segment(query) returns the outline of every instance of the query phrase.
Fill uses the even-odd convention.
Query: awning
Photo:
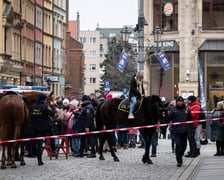
[[[200,51],[224,51],[224,39],[215,39],[211,40],[206,40],[199,48]]]

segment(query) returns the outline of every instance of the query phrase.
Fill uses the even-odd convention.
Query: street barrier
[[[212,119],[207,119],[191,121],[180,122],[172,123],[168,123],[160,124],[150,125],[135,127],[122,128],[116,129],[105,130],[95,131],[88,132],[76,133],[69,134],[57,135],[41,137],[29,138],[20,139],[10,140],[6,140],[0,141],[0,144],[5,143],[22,142],[36,140],[42,140],[52,138],[68,137],[73,136],[78,136],[82,135],[95,134],[104,133],[113,132],[129,130],[135,130],[147,128],[159,127],[175,125],[184,124],[188,124],[196,122],[205,122],[210,121],[223,120],[224,118],[216,118]]]

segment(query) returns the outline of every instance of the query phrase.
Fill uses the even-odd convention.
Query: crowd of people
[[[40,93],[38,96],[38,102],[34,104],[31,112],[30,113],[30,120],[27,131],[27,137],[42,137],[52,135],[56,135],[77,133],[88,132],[96,130],[95,113],[99,104],[109,99],[113,98],[111,94],[97,98],[95,94],[85,95],[84,94],[80,101],[71,97],[66,98],[58,97],[55,99],[55,103],[50,104],[50,106],[46,105],[47,95]],[[197,157],[200,153],[201,144],[200,139],[200,134],[201,130],[206,128],[206,123],[194,121],[206,119],[203,115],[199,99],[193,95],[185,99],[180,95],[170,102],[168,109],[167,122],[180,123],[179,125],[169,126],[172,147],[172,151],[175,152],[177,164],[178,167],[182,166],[183,160],[183,155],[187,158],[192,158]],[[88,158],[95,158],[98,147],[97,135],[91,134],[79,136],[72,136],[68,137],[69,141],[70,151],[74,157],[84,157],[85,152],[90,151],[87,155]],[[138,130],[130,130],[128,131],[118,131],[114,136],[113,146],[115,150],[122,148],[127,149],[136,147],[137,141],[141,143],[140,147],[144,147],[144,140],[139,133]],[[134,119],[133,110],[137,100],[142,97],[144,97],[144,89],[142,81],[143,77],[142,74],[137,73],[132,79],[130,87],[129,97],[130,101],[130,111],[127,119]],[[212,131],[210,140],[215,141],[217,149],[215,156],[224,155],[224,120],[218,120],[216,121],[212,121],[211,126]],[[42,156],[42,148],[43,140],[38,140],[35,142],[30,141],[27,144],[28,157],[36,156],[38,161],[38,165],[43,165]],[[151,153],[151,157],[156,157],[158,141],[159,128],[157,128],[153,134],[151,142],[152,146]],[[223,112],[224,106],[223,102],[218,102],[212,113],[212,118],[220,118],[224,117],[224,113]],[[58,139],[51,138],[50,144],[54,153],[57,153],[59,144],[64,143]],[[180,122],[193,121],[195,123],[183,124]],[[185,155],[185,151],[187,148],[187,144],[189,144],[189,151]],[[117,128],[124,128],[126,127],[120,124]],[[109,147],[105,146],[105,151],[107,151]]]

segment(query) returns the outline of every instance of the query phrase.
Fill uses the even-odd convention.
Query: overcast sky
[[[97,23],[99,23],[100,27],[103,28],[119,27],[120,28],[124,26],[122,25],[133,25],[133,27],[137,24],[138,14],[138,0],[69,0],[69,20],[76,20],[77,12],[79,12],[80,16],[80,22],[81,30],[95,30]]]

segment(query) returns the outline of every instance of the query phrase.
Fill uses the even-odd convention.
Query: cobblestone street
[[[42,166],[38,166],[36,158],[26,158],[25,160],[27,165],[23,166],[17,165],[17,169],[12,169],[8,167],[7,169],[0,170],[0,180],[23,179],[49,179],[66,179],[64,180],[73,179],[78,179],[82,180],[91,179],[100,180],[98,179],[106,180],[110,180],[114,179],[121,180],[129,179],[130,180],[139,179],[143,180],[166,179],[177,179],[183,174],[185,170],[193,160],[184,158],[183,166],[179,168],[176,165],[175,155],[171,151],[170,140],[159,140],[158,150],[157,157],[152,158],[154,165],[143,164],[141,160],[144,150],[140,148],[130,148],[127,150],[122,149],[118,150],[117,154],[120,159],[120,162],[114,162],[112,157],[109,152],[105,154],[106,161],[101,161],[97,158],[90,159],[85,157],[83,158],[76,158],[71,156],[66,160],[65,156],[61,155],[58,159],[53,158],[51,161],[45,152],[43,156],[43,160],[45,164]]]

